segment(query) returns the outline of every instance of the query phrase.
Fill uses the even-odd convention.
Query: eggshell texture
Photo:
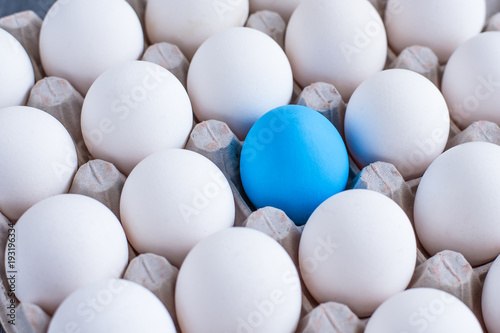
[[[180,269],[177,281],[175,298],[177,315],[183,333],[200,332],[294,332],[299,319],[301,306],[301,293],[300,282],[297,271],[291,259],[281,245],[263,233],[252,229],[242,228],[232,228],[220,232],[202,241],[193,248]]]
[[[152,63],[140,61],[132,61],[109,69],[98,78],[92,86],[85,99],[83,106],[81,120],[83,136],[89,150],[93,156],[113,163],[121,171],[128,175],[133,168],[143,159],[153,153],[170,148],[183,148],[192,128],[193,115],[190,101],[186,91],[177,78],[167,70],[162,67]]]
[[[344,100],[348,100],[358,85],[371,75],[383,69],[386,60],[387,50],[387,39],[384,25],[376,9],[367,0],[303,0],[294,12],[289,22],[286,34],[285,46],[286,52],[292,66],[295,80],[303,87],[315,82],[325,82],[333,84],[338,89]]]
[[[97,77],[110,67],[127,61],[139,59],[144,49],[144,39],[141,24],[135,12],[127,2],[122,0],[58,0],[49,10],[44,20],[40,34],[40,53],[42,64],[47,75],[60,77],[69,81],[83,96]]]
[[[424,175],[417,190],[414,207],[414,218],[417,235],[427,251],[432,255],[443,250],[451,250],[462,253],[471,265],[477,266],[492,260],[500,253],[500,226],[497,219],[500,214],[500,169],[496,166],[500,165],[500,147],[491,143],[479,142],[473,142],[457,146],[445,152],[433,162]]]
[[[375,312],[368,322],[365,333],[393,332],[398,332],[417,333],[422,332],[431,333],[454,332],[482,333],[483,331],[478,321],[470,309],[456,297],[443,291],[429,288],[416,288],[407,290],[392,297],[382,304]]]
[[[451,118],[463,129],[478,120],[486,120],[500,124],[500,111],[498,107],[500,103],[500,64],[498,60],[500,56],[500,31],[482,33],[466,42],[452,55],[444,71],[442,82],[442,91],[450,109]]]
[[[249,4],[248,0],[216,0],[212,1],[198,0],[185,0],[181,1],[171,0],[148,0],[146,10],[146,30],[151,43],[168,42],[177,45],[190,60],[198,48],[204,41],[214,34],[225,29],[233,27],[240,27],[244,25],[248,16],[249,10]]]
[[[22,45],[8,32],[0,28],[0,90],[0,109],[11,106],[24,105],[31,89],[34,84],[35,80],[33,68],[29,57]]]
[[[345,119],[345,129],[346,141],[348,148],[356,162],[363,167],[378,160],[394,164],[400,173],[407,179],[411,179],[421,176],[428,166],[443,150],[447,142],[450,125],[449,112],[445,101],[440,92],[433,83],[421,75],[408,70],[398,69],[392,69],[375,74],[360,85],[353,95],[347,107]]]
[[[291,98],[293,89],[293,79],[290,65],[284,52],[276,42],[264,33],[250,28],[231,28],[218,33],[207,40],[198,50],[192,60],[188,74],[188,91],[192,101],[195,114],[199,120],[215,119],[225,122],[240,139],[244,139],[251,127],[263,114],[276,107],[288,104]]]
[[[253,13],[257,11],[266,10],[277,12],[285,21],[288,21],[293,12],[302,0],[289,0],[285,1],[273,0],[250,0],[250,12]]]
[[[41,110],[34,108],[22,106],[13,106],[0,110],[0,212],[13,221],[17,220],[26,210],[39,201],[51,196],[64,193],[68,191],[77,168],[77,159],[76,150],[72,138],[64,127],[56,118]]]
[[[350,190],[335,195],[321,204],[310,217],[304,229],[300,243],[299,260],[301,274],[308,289],[316,300],[321,303],[332,301],[345,304],[360,317],[367,317],[386,299],[406,288],[413,274],[416,258],[416,241],[412,226],[404,211],[393,201],[385,196],[376,192],[367,190]]]
[[[340,135],[334,126],[323,116],[314,110],[303,106],[289,105],[277,108],[267,113],[257,121],[250,131],[243,145],[240,161],[241,180],[246,193],[254,205],[258,208],[269,206],[281,209],[297,224],[301,225],[305,223],[313,211],[325,200],[331,196],[345,189],[348,177],[349,167],[347,151]]]
[[[200,154],[186,150],[170,149],[151,155],[140,163],[132,172],[126,181],[122,193],[120,205],[120,211],[122,222],[130,242],[135,249],[141,253],[153,253],[164,256],[178,268],[192,247],[202,239],[218,231],[233,226],[235,214],[234,199],[229,185],[224,175],[215,164]]]
[[[176,333],[175,327],[169,313],[157,297],[147,289],[136,283],[120,279],[106,279],[81,288],[75,291],[67,297],[57,310],[50,323],[48,333],[68,332],[70,326],[72,332],[85,333],[135,333],[139,332],[158,333]]]
[[[500,297],[500,256],[498,256],[488,271],[483,287],[482,296],[482,313],[487,329],[489,333],[500,333],[500,303],[499,305]]]
[[[71,194],[63,194],[48,198],[34,205],[19,219],[15,226],[15,260],[10,264],[7,256],[5,260],[6,271],[11,272],[15,270],[16,296],[21,302],[34,303],[51,315],[63,300],[76,289],[101,279],[116,278],[121,275],[128,261],[128,246],[124,231],[115,215],[105,206],[99,202],[86,196]]]
[[[469,308],[456,297],[440,290],[428,288],[417,288],[413,289],[409,289],[390,298],[381,305],[369,320],[364,333],[395,332],[400,332],[417,333],[422,332],[431,333],[454,332],[482,333],[483,331],[477,319]]]
[[[485,15],[486,7],[485,0],[421,0],[417,1],[409,0],[389,0],[386,7],[385,20],[389,44],[396,53],[400,53],[404,48],[414,45],[426,46],[432,49],[438,57],[441,63],[446,63],[451,55],[459,46],[470,38],[480,33],[485,22]]]

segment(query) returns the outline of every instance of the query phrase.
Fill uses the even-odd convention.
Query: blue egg
[[[249,132],[243,145],[240,161],[241,178],[245,192],[253,204],[258,208],[269,206],[281,209],[298,225],[305,224],[312,213],[322,202],[331,196],[345,189],[348,177],[349,168],[348,155],[345,145],[340,135],[332,123],[316,111],[304,106],[294,105],[286,105],[272,110],[261,117],[253,126]]]

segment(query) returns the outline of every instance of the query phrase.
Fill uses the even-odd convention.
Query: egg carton
[[[238,159],[241,143],[225,124],[214,120],[198,123],[191,133],[187,148],[198,152],[209,158],[223,170],[231,185],[239,212],[236,216],[236,224],[242,226],[262,231],[272,237],[285,248],[294,263],[298,266],[298,248],[302,228],[297,226],[279,209],[268,207],[253,211],[242,190],[238,175]],[[419,248],[415,273],[408,288],[431,287],[446,291],[457,297],[470,307],[477,316],[481,318],[480,302],[482,283],[490,264],[473,269],[461,254],[450,251],[441,252],[430,258],[423,248]],[[142,284],[158,296],[168,309],[175,321],[174,288],[178,270],[162,257],[152,254],[144,254],[137,256],[131,248],[130,262],[123,278]],[[376,162],[364,168],[350,181],[349,188],[368,189],[382,193],[397,202],[411,218],[415,191],[418,185],[419,179],[405,181],[392,164],[381,162]],[[302,283],[303,296],[302,309],[302,318],[297,332],[319,332],[332,331],[333,325],[343,332],[362,332],[368,319],[360,319],[344,305],[330,302],[318,305],[310,295]],[[117,204],[124,181],[124,176],[108,162],[97,160],[91,160],[80,167],[73,183],[71,193],[83,193],[99,200],[117,213]],[[9,332],[44,332],[51,318],[34,304],[16,303],[16,328],[8,324],[8,313],[2,313],[2,321]],[[480,122],[474,124],[453,138],[455,144],[471,141],[486,140],[493,135],[500,142],[500,127],[487,122]],[[3,304],[8,304],[12,298],[8,296],[4,271],[2,289]],[[9,222],[4,218],[0,226],[1,235],[8,235]],[[7,239],[2,237],[0,247],[4,250]]]
[[[57,118],[68,130],[77,146],[79,168],[69,192],[86,195],[98,200],[108,207],[119,217],[119,198],[126,178],[111,163],[93,159],[84,144],[80,129],[80,119],[83,97],[64,79],[53,77],[45,78],[38,51],[38,38],[42,20],[34,13],[26,11],[0,19],[0,26],[15,36],[28,52],[34,67],[37,82],[31,92],[27,105],[42,109]],[[279,209],[268,207],[256,210],[245,195],[239,173],[239,159],[242,143],[224,122],[211,120],[195,124],[185,148],[201,154],[208,158],[220,168],[229,182],[234,196],[236,210],[235,225],[259,230],[269,235],[282,245],[298,268],[298,247],[303,227],[298,227]],[[408,288],[429,287],[446,291],[463,301],[475,314],[484,328],[480,306],[482,285],[491,263],[473,268],[460,253],[445,250],[431,257],[418,242],[416,269]],[[405,180],[394,166],[388,163],[376,162],[360,170],[351,158],[348,189],[369,189],[383,194],[395,201],[413,222],[413,202],[420,179]],[[164,303],[178,328],[175,312],[174,290],[178,269],[162,257],[152,254],[138,254],[130,247],[129,263],[123,278],[142,284],[156,295]],[[317,304],[301,280],[303,293],[301,317],[297,332],[327,332],[336,329],[342,332],[362,332],[369,318],[359,318],[345,305],[333,302]],[[19,303],[12,292],[16,285],[10,283],[4,265],[0,265],[0,302],[3,306],[0,312],[0,322],[7,333],[45,333],[51,317],[35,304]],[[316,110],[332,122],[343,137],[346,105],[335,87],[330,84],[317,82],[301,90],[296,84],[293,101]],[[419,73],[429,78],[438,88],[442,70],[436,57],[430,49],[414,46],[404,50],[399,56],[389,51],[386,68],[405,68]],[[151,45],[144,53],[143,60],[153,62],[168,69],[185,85],[189,63],[177,46],[166,43]],[[482,141],[500,144],[500,128],[495,124],[481,120],[461,131],[453,122],[446,150],[465,142]],[[286,22],[277,14],[269,10],[250,15],[246,25],[267,33],[283,46]],[[11,223],[0,214],[0,251],[3,259]],[[145,0],[130,1],[143,23]],[[494,16],[488,25],[488,30],[499,30],[499,17]],[[385,0],[372,0],[379,10],[384,7]]]

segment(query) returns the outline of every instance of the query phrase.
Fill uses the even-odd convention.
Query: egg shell
[[[442,86],[442,92],[449,106],[451,117],[457,125],[463,129],[478,120],[487,120],[500,125],[500,113],[498,109],[500,102],[500,64],[498,60],[500,56],[500,32],[494,31],[483,33],[467,41],[453,53],[443,73]]]
[[[417,235],[427,251],[432,255],[443,250],[451,250],[462,253],[469,263],[473,266],[477,266],[493,260],[500,252],[500,226],[497,222],[497,218],[500,214],[500,171],[496,166],[500,165],[500,147],[491,143],[481,142],[470,142],[455,147],[445,152],[432,163],[422,178],[416,193],[414,208],[414,218]]]
[[[77,158],[75,146],[68,132],[56,118],[41,110],[34,108],[22,106],[13,106],[0,110],[0,211],[12,221],[16,221],[26,210],[39,201],[51,196],[67,192],[77,169]]]
[[[392,297],[385,302],[377,309],[368,322],[364,333],[397,332],[417,333],[422,332],[431,333],[454,332],[482,333],[483,331],[477,319],[469,308],[456,297],[443,291],[429,288],[417,288],[407,290]]]
[[[393,201],[380,193],[368,190],[349,190],[333,196],[321,204],[313,213],[306,224],[300,241],[299,254],[300,272],[308,289],[319,304],[331,301],[345,304],[360,317],[369,317],[382,302],[406,288],[413,274],[416,258],[416,241],[412,226],[404,211]]]
[[[372,4],[365,0],[303,0],[295,10],[288,24],[285,41],[285,50],[292,66],[295,80],[303,87],[316,82],[324,82],[333,84],[340,92],[344,100],[348,100],[358,85],[370,76],[383,69],[386,61],[387,51],[387,41],[385,28],[380,16]]]
[[[495,259],[486,276],[483,287],[481,300],[482,302],[482,312],[485,323],[489,333],[500,333],[500,306],[499,302],[500,298],[500,256]]]
[[[193,115],[190,100],[185,89],[177,78],[167,70],[158,65],[143,61],[131,61],[114,67],[106,71],[94,82],[85,99],[82,110],[81,123],[84,140],[93,157],[111,162],[126,175],[142,160],[153,153],[170,148],[180,148],[184,147],[192,127]]]
[[[122,0],[57,0],[48,12],[43,22],[40,34],[40,54],[43,67],[47,76],[57,76],[67,80],[84,96],[95,79],[106,70],[111,67],[127,61],[138,59],[142,54],[144,47],[144,39],[141,24],[135,12],[127,2]]]
[[[301,2],[303,0],[289,0],[285,1],[267,0],[250,0],[250,12],[253,13],[264,10],[273,11],[278,13],[285,21],[289,20],[293,12],[296,8]]]
[[[149,39],[152,43],[167,42],[177,45],[190,60],[196,51],[202,43],[214,34],[225,29],[233,27],[240,27],[244,25],[249,13],[249,4],[248,0],[216,0],[212,1],[198,0],[185,0],[181,1],[171,0],[148,0],[146,10],[146,28]]]
[[[261,232],[252,229],[235,227],[220,232],[207,238],[196,245],[186,258],[179,272],[176,288],[176,310],[182,332],[188,333],[195,332],[293,332],[299,320],[301,304],[301,293],[300,282],[296,268],[285,250],[273,239]]]
[[[225,122],[240,139],[244,139],[251,127],[263,114],[276,107],[290,103],[293,87],[293,80],[291,68],[287,58],[280,46],[270,37],[256,29],[248,28],[230,28],[216,34],[209,38],[198,50],[192,60],[188,74],[188,90],[195,114],[200,121],[214,119]]]
[[[133,247],[140,253],[153,253],[164,256],[173,264],[179,267],[191,248],[202,239],[216,232],[233,226],[235,213],[234,201],[231,189],[224,175],[216,165],[205,157],[197,153],[186,150],[176,149],[170,149],[151,155],[140,163],[132,172],[126,181],[122,193],[120,205],[120,215],[129,240]]]
[[[136,283],[121,279],[104,279],[104,280],[85,286],[75,291],[65,299],[52,318],[47,333],[69,332],[88,333],[135,333],[139,332],[158,333],[176,333],[173,322],[167,310],[155,295],[145,288]]]
[[[14,229],[14,249],[15,253],[13,262],[6,256],[5,263],[6,271],[13,275],[16,283],[15,296],[22,302],[32,303],[36,304],[49,314],[53,313],[62,301],[75,290],[88,284],[102,279],[117,278],[122,274],[128,262],[128,246],[124,231],[115,215],[105,206],[94,199],[74,194],[62,194],[45,199],[31,207],[17,222]]]
[[[396,53],[400,53],[404,48],[414,45],[426,46],[434,51],[442,64],[446,63],[453,52],[463,43],[472,37],[480,33],[484,25],[486,7],[485,0],[422,0],[418,1],[408,0],[388,0],[385,14],[385,22],[389,44]]]
[[[29,92],[35,82],[34,71],[29,56],[18,40],[5,30],[0,28],[0,54],[0,108],[12,106],[24,105],[27,99]]]
[[[345,189],[348,177],[349,167],[347,151],[340,135],[334,126],[322,115],[316,111],[304,106],[294,105],[289,105],[277,108],[267,113],[257,121],[250,131],[243,145],[240,161],[241,180],[246,193],[256,208],[271,206],[281,209],[297,224],[301,225],[305,223],[313,211],[325,200],[331,196]]]
[[[412,179],[421,176],[430,164],[444,149],[448,138],[450,123],[448,108],[442,95],[433,83],[422,75],[403,69],[391,69],[376,74],[365,81],[356,89],[346,109],[345,124],[345,131],[347,147],[359,166],[364,167],[373,162],[380,161],[392,163],[406,179]]]

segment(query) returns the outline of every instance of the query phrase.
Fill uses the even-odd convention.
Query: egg
[[[322,203],[312,214],[304,228],[300,243],[299,252],[300,271],[308,290],[319,303],[334,302],[345,304],[360,317],[369,317],[382,302],[406,288],[413,274],[416,258],[416,241],[412,225],[404,212],[394,201],[379,193],[367,190],[349,190],[333,196]]]
[[[500,333],[500,306],[499,302],[500,298],[500,256],[495,259],[495,260],[489,269],[484,282],[481,299],[482,305],[482,312],[485,323],[489,333]]]
[[[4,259],[7,273],[16,283],[15,295],[22,302],[36,304],[49,314],[53,313],[62,301],[75,290],[88,284],[103,279],[120,277],[128,262],[128,246],[124,231],[115,215],[105,206],[96,200],[85,196],[73,194],[62,194],[42,200],[29,209],[17,222],[14,228],[14,260]]]
[[[216,232],[233,226],[235,215],[234,199],[229,184],[224,175],[216,165],[205,157],[192,151],[177,149],[170,149],[151,155],[140,163],[132,172],[127,179],[123,188],[120,204],[120,215],[129,240],[133,247],[140,253],[153,253],[164,256],[173,264],[179,267],[191,248],[202,239]]]
[[[498,61],[500,54],[500,31],[483,33],[467,41],[453,53],[443,73],[442,86],[442,91],[450,109],[451,116],[457,125],[463,129],[478,120],[486,120],[500,124],[500,111],[498,107],[500,100],[500,65]]]
[[[155,295],[147,289],[136,283],[120,279],[107,279],[79,288],[67,297],[57,310],[50,322],[47,333],[75,332],[82,333],[135,333],[139,332],[158,333],[175,333],[176,330],[171,317],[165,307]]]
[[[58,120],[44,111],[34,108],[22,106],[12,106],[0,110],[0,211],[12,221],[16,221],[26,210],[39,201],[51,196],[64,193],[68,191],[77,168],[77,160],[76,149],[70,134]]]
[[[198,332],[265,332],[282,333],[294,332],[298,322],[301,310],[301,293],[300,282],[297,271],[290,257],[279,243],[263,233],[249,228],[230,228],[209,237],[197,244],[189,254],[181,267],[177,280],[175,295],[176,310],[181,330],[185,333]]]
[[[128,175],[139,162],[151,154],[169,148],[183,148],[187,140],[193,124],[193,115],[190,100],[184,87],[174,75],[159,65],[142,61],[131,61],[111,68],[98,77],[90,89],[84,101],[81,118],[81,122],[83,137],[89,150],[94,157],[113,163],[119,170]]]
[[[412,71],[401,69],[394,69],[377,73],[362,83],[353,94],[346,110],[345,121],[345,132],[347,147],[359,166],[364,167],[373,162],[380,161],[392,163],[406,179],[412,179],[421,176],[433,160],[443,152],[448,138],[450,124],[449,113],[445,100],[440,92],[432,82],[423,76]]]
[[[40,55],[43,67],[47,76],[56,76],[68,80],[81,94],[85,95],[95,79],[106,70],[115,65],[128,61],[138,59],[142,54],[144,47],[144,39],[141,24],[135,12],[127,2],[122,0],[57,0],[49,10],[43,22],[40,33]]]
[[[258,11],[267,10],[276,12],[286,21],[288,21],[293,12],[302,0],[289,0],[285,1],[267,0],[250,0],[250,12],[253,13]]]
[[[438,57],[442,64],[446,63],[453,52],[463,43],[472,37],[480,33],[484,25],[486,7],[485,0],[422,0],[418,1],[408,0],[388,0],[385,14],[385,21],[389,45],[398,54],[407,47],[417,45],[431,48]]]
[[[152,43],[167,42],[177,45],[186,56],[191,59],[198,48],[204,41],[214,34],[225,29],[233,27],[240,27],[244,25],[248,16],[249,10],[249,0],[216,0],[212,1],[198,0],[185,0],[181,1],[171,0],[148,0],[145,14],[147,35]]]
[[[289,105],[276,108],[267,113],[256,122],[248,134],[243,144],[240,161],[241,180],[246,194],[256,208],[271,206],[281,209],[298,225],[304,224],[314,210],[325,200],[331,196],[345,189],[348,177],[349,167],[347,151],[340,135],[334,126],[324,116],[313,110],[304,106],[294,105]]]
[[[239,27],[227,29],[216,34],[203,43],[193,58],[188,72],[187,85],[195,114],[200,121],[214,119],[225,122],[240,139],[244,139],[251,127],[263,114],[276,107],[290,103],[293,87],[293,80],[291,68],[287,58],[280,46],[270,37],[256,29]]]
[[[375,8],[367,0],[302,0],[290,19],[286,32],[285,45],[286,53],[292,66],[295,80],[303,87],[316,82],[325,82],[333,84],[341,94],[344,100],[348,100],[353,92],[359,84],[372,75],[383,69],[386,61],[387,49],[387,38],[383,22]]]
[[[483,331],[477,319],[470,309],[456,297],[446,292],[440,290],[428,288],[417,288],[407,290],[392,297],[382,304],[375,312],[368,322],[365,333],[393,332],[403,332],[414,333],[423,332],[430,333],[453,332],[482,333]]]
[[[462,253],[472,266],[477,266],[488,262],[500,255],[500,226],[497,222],[497,218],[500,214],[500,208],[498,204],[500,197],[500,171],[495,166],[500,164],[500,147],[491,143],[481,142],[472,142],[457,146],[445,152],[432,163],[420,181],[414,202],[414,218],[416,231],[419,239],[425,248],[431,255],[444,250],[451,250]]]
[[[30,91],[35,82],[34,71],[29,57],[22,45],[8,32],[0,28],[0,60],[0,109],[11,106],[24,105],[28,97]]]

